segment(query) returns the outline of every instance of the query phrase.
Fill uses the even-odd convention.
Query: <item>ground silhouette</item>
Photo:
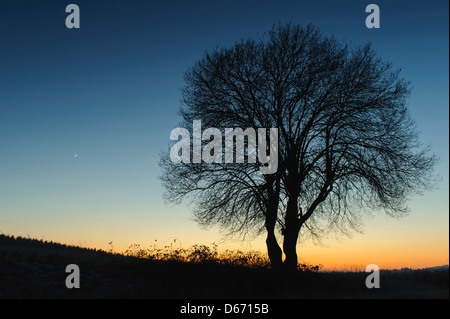
[[[83,248],[39,240],[0,235],[0,298],[125,298],[180,299],[191,298],[210,299],[223,298],[230,299],[251,298],[274,299],[321,298],[449,298],[448,268],[441,270],[382,271],[380,289],[366,289],[365,284],[366,272],[319,272],[304,268],[293,276],[285,277],[267,267],[254,267],[221,263],[211,260],[198,258],[190,261],[149,258],[109,253],[101,250]],[[68,274],[64,271],[68,264],[78,264],[81,273],[80,289],[69,289],[64,285]]]

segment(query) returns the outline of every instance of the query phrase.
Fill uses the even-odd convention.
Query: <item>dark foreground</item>
[[[206,299],[224,298],[229,299],[286,299],[311,298],[449,298],[449,268],[441,270],[381,271],[380,278],[381,289],[368,289],[365,285],[366,273],[334,272],[299,272],[293,275],[275,274],[269,269],[255,269],[210,263],[190,263],[170,261],[157,261],[117,255],[99,251],[29,240],[19,241],[0,235],[0,298],[99,298]],[[80,271],[80,289],[68,289],[65,284],[68,273],[64,272],[68,264],[78,264]]]

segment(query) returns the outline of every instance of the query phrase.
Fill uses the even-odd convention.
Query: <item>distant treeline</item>
[[[50,241],[27,238],[20,236],[14,237],[16,236],[10,235],[0,234],[0,247],[5,246],[37,249],[47,249],[65,251],[82,251],[87,252],[106,253],[105,251],[92,248],[84,248],[77,246],[63,244]]]

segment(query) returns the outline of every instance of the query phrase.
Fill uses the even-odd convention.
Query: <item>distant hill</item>
[[[225,263],[219,263],[209,258],[212,253],[203,246],[198,246],[192,262],[172,260],[157,260],[150,258],[137,258],[142,251],[130,256],[109,253],[102,250],[84,248],[28,238],[0,235],[0,298],[149,298],[153,299],[190,298],[272,298],[280,299],[290,298],[449,298],[449,266],[436,267],[426,270],[394,271],[382,271],[380,289],[367,289],[365,285],[366,273],[353,273],[337,272],[325,273],[309,271],[299,272],[293,275],[277,274],[266,267],[250,267],[240,265],[238,259]],[[80,289],[69,289],[64,285],[68,274],[65,270],[68,264],[78,264],[81,274]]]
[[[24,249],[50,250],[57,251],[70,251],[74,252],[74,251],[86,253],[88,252],[101,253],[105,253],[104,251],[95,249],[86,248],[82,248],[77,246],[73,246],[54,242],[22,237],[20,236],[11,236],[3,234],[0,234],[0,247],[16,247]]]

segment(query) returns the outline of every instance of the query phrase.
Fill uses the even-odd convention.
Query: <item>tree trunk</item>
[[[267,246],[268,254],[272,269],[277,270],[281,268],[283,263],[282,258],[282,251],[277,241],[275,234],[275,228],[277,220],[278,210],[278,205],[280,189],[280,179],[279,175],[276,175],[276,178],[268,183],[269,184],[268,193],[268,202],[267,209],[265,217],[265,225],[267,232],[266,244]]]
[[[286,228],[283,245],[283,250],[286,257],[285,261],[284,262],[285,269],[288,271],[293,271],[297,270],[298,260],[297,251],[296,249],[299,231],[295,229],[287,230]]]
[[[269,202],[268,209],[266,213],[266,218],[265,225],[267,232],[267,236],[266,243],[268,251],[268,255],[270,260],[272,269],[277,269],[281,268],[282,264],[282,251],[277,241],[275,234],[275,227],[276,225],[278,205],[274,201]]]
[[[297,196],[291,196],[288,203],[286,211],[286,227],[284,231],[284,235],[283,250],[286,257],[284,264],[286,270],[291,271],[296,271],[297,267],[298,260],[296,248],[300,229],[300,222],[298,216],[298,207]]]
[[[266,242],[268,253],[268,254],[272,269],[276,270],[280,269],[283,263],[282,260],[282,251],[276,239],[274,231],[274,227],[270,228],[272,229],[267,229],[268,232]],[[266,222],[266,226],[267,228],[267,224]]]

